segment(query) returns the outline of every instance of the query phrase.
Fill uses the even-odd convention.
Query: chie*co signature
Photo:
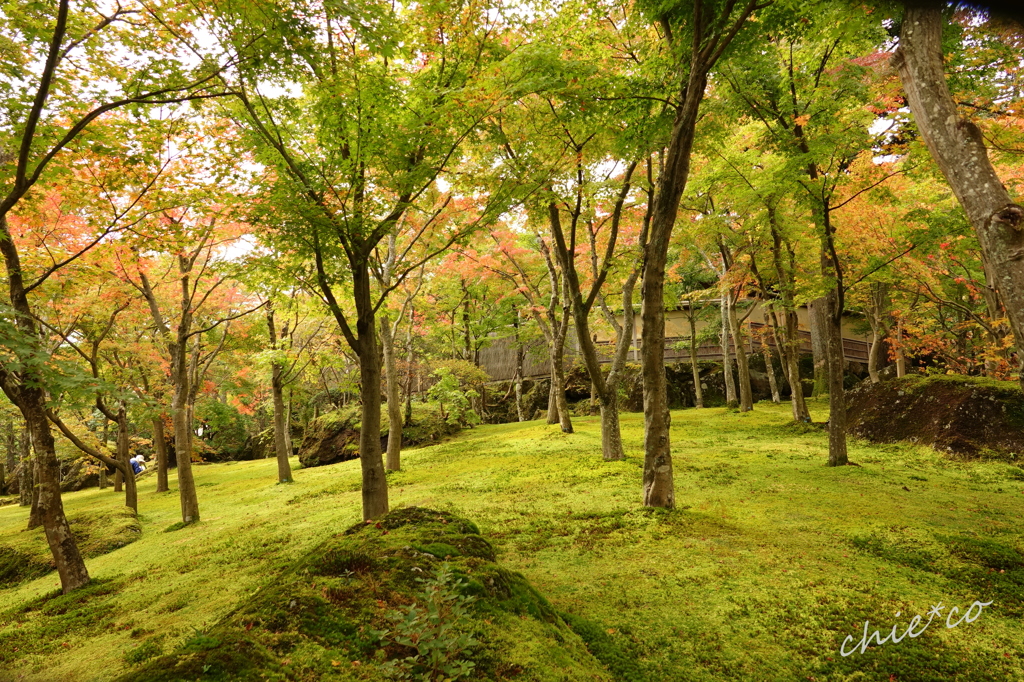
[[[846,651],[847,644],[853,639],[852,635],[845,638],[840,648],[841,655],[845,657],[859,651],[863,654],[869,646],[880,645],[890,642],[897,643],[908,637],[915,638],[924,633],[937,615],[941,618],[941,613],[944,607],[941,602],[928,611],[928,619],[920,629],[915,629],[921,625],[922,617],[918,615],[913,617],[902,635],[897,636],[898,624],[893,626],[891,632],[884,639],[880,637],[880,631],[876,630],[869,635],[869,621],[865,621],[862,638],[850,651]],[[974,622],[981,614],[984,607],[992,604],[992,601],[986,602],[975,601],[959,619],[951,623],[951,619],[960,611],[959,607],[951,607],[946,617],[946,629],[953,629],[963,622]],[[971,617],[976,607],[978,613]],[[896,616],[901,614],[897,611]]]

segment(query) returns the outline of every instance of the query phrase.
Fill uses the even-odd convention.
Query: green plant
[[[435,572],[430,579],[418,579],[423,585],[420,602],[389,611],[386,616],[393,624],[391,628],[379,633],[383,641],[414,651],[411,655],[389,661],[386,665],[390,678],[404,680],[455,681],[469,676],[475,664],[466,658],[478,643],[468,629],[470,607],[475,598],[460,594],[460,589],[466,582],[455,576],[446,561]]]
[[[158,636],[147,640],[134,649],[127,651],[124,655],[125,662],[131,665],[138,665],[163,654],[162,636]]]
[[[438,380],[428,391],[429,398],[437,402],[439,406],[440,415],[448,424],[457,425],[478,424],[481,420],[475,411],[470,408],[471,400],[476,398],[480,395],[473,389],[463,389],[457,376],[448,367],[441,367],[431,374]]]

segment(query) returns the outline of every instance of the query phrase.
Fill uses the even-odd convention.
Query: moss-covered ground
[[[1001,461],[954,462],[923,446],[851,443],[851,459],[860,466],[827,469],[825,433],[812,426],[787,426],[788,407],[759,403],[753,413],[741,414],[720,408],[672,412],[677,509],[671,513],[640,508],[642,415],[622,415],[627,461],[607,463],[600,459],[599,418],[575,418],[575,435],[538,422],[476,427],[443,444],[404,452],[404,471],[389,475],[392,507],[426,506],[471,519],[495,547],[501,567],[522,573],[620,680],[1024,680],[1024,535],[1019,522],[1024,506],[1024,470]],[[88,562],[96,583],[80,594],[59,597],[54,573],[0,590],[0,680],[110,680],[184,644],[207,647],[213,629],[258,592],[280,581],[313,548],[360,520],[358,461],[296,472],[295,484],[276,485],[274,460],[197,466],[202,522],[165,533],[179,518],[177,493],[140,492],[142,538]],[[885,635],[942,602],[942,614],[920,636],[840,656],[843,638],[859,643],[866,619]],[[116,512],[122,500],[109,490],[89,490],[64,496],[70,514]],[[0,507],[0,545],[24,540],[25,508]],[[945,613],[953,605],[963,611],[975,601],[992,602],[975,621],[947,629]],[[267,662],[268,678],[287,663],[282,659]],[[812,402],[815,419],[824,420],[825,405]]]

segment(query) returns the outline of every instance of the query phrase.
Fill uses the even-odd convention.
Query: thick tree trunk
[[[745,348],[744,334],[734,307],[730,302],[728,309],[729,324],[732,334],[737,364],[740,397],[739,408],[741,412],[751,411],[753,407],[751,380],[748,359]]]
[[[385,373],[387,388],[387,402],[389,422],[389,431],[386,458],[386,469],[392,471],[398,471],[401,467],[402,427],[402,408],[400,400],[398,369],[395,360],[394,339],[388,314],[382,314],[380,323]]]
[[[812,397],[819,397],[827,393],[829,389],[827,357],[827,328],[826,311],[827,305],[825,297],[810,301],[807,306],[811,339],[813,363],[814,369]]]
[[[644,437],[643,504],[650,507],[675,508],[675,497],[670,434],[671,419],[668,402],[664,355],[665,331],[664,308],[664,284],[670,239],[678,210],[679,202],[688,178],[691,152],[700,103],[707,85],[706,75],[712,64],[696,64],[696,54],[691,61],[688,79],[682,91],[682,103],[677,109],[671,137],[665,155],[664,169],[659,179],[651,221],[649,239],[646,247],[642,283],[641,324],[641,346],[645,433]]]
[[[919,131],[963,208],[979,240],[984,262],[1004,303],[1019,350],[1024,344],[1024,208],[1013,201],[990,162],[981,132],[975,124],[960,115],[946,83],[942,50],[942,8],[937,5],[909,2],[903,18],[899,47],[892,60],[898,71]],[[1024,371],[1019,379],[1024,386]],[[1024,363],[1024,351],[1018,354]]]
[[[154,445],[156,452],[157,483],[156,492],[165,492],[169,490],[168,481],[168,452],[163,417],[164,416],[160,415],[152,419],[154,439]]]
[[[723,371],[726,393],[726,401],[729,406],[734,406],[738,404],[734,379],[732,370],[731,347],[729,335],[729,305],[728,296],[724,294],[720,300],[720,310],[721,322],[720,345],[722,352]]]
[[[844,384],[844,355],[842,341],[841,316],[838,312],[838,292],[833,288],[825,297],[828,313],[826,320],[827,355],[829,386],[829,420],[828,424],[829,444],[828,466],[842,466],[848,463],[846,436],[846,404]]]

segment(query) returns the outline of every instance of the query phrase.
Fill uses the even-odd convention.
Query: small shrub
[[[432,374],[438,380],[428,391],[428,397],[438,403],[441,417],[448,423],[452,425],[466,425],[479,424],[481,420],[477,413],[470,408],[471,400],[480,397],[478,393],[471,389],[463,390],[458,379],[448,367],[442,367]]]
[[[455,577],[448,564],[444,562],[430,579],[418,579],[424,586],[419,602],[389,611],[386,616],[394,625],[389,629],[378,633],[384,642],[399,646],[414,653],[402,658],[389,661],[385,666],[389,677],[402,680],[453,681],[469,677],[476,663],[466,659],[479,642],[467,631],[470,626],[470,606],[475,598],[460,594],[460,588],[466,582]]]

